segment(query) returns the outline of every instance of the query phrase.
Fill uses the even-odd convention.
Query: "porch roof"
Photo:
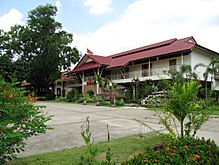
[[[102,64],[98,64],[92,61],[93,62],[89,62],[85,63],[82,65],[76,68],[69,72],[67,73],[74,73],[82,71],[91,69],[100,67],[101,65]]]

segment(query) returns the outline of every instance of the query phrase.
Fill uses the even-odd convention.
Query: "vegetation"
[[[194,68],[197,69],[199,67],[205,67],[206,69],[203,75],[205,83],[205,96],[207,99],[208,95],[208,87],[207,82],[210,74],[211,76],[211,85],[213,80],[214,79],[218,79],[219,63],[219,58],[217,57],[213,57],[211,60],[210,64],[208,65],[206,65],[202,63],[197,64]]]
[[[139,98],[139,93],[140,95],[139,91],[139,87],[140,81],[138,77],[136,77],[132,78],[131,82],[132,80],[131,84],[133,91],[133,100],[135,100]]]
[[[144,152],[140,153],[139,155],[134,157],[133,159],[123,162],[123,165],[131,165],[136,164],[140,165],[147,164],[177,164],[182,165],[187,164],[191,165],[206,164],[219,164],[219,150],[214,141],[208,140],[206,141],[204,138],[200,139],[182,138],[184,139],[178,139],[175,141],[166,142],[162,142],[158,145],[153,148],[154,149],[149,148]]]
[[[79,98],[79,92],[77,90],[73,89],[71,91],[67,93],[66,97],[66,101],[69,102],[76,102]]]
[[[44,6],[40,6],[33,10],[28,13],[28,18],[26,26],[17,25],[11,28],[9,32],[0,31],[0,64],[3,75],[8,82],[8,76],[11,77],[15,76],[20,81],[26,80],[31,83],[34,88],[35,93],[39,96],[47,96],[51,97],[51,93],[50,89],[54,84],[55,80],[57,80],[60,76],[60,70],[70,68],[71,63],[76,63],[79,59],[79,53],[77,49],[69,46],[69,45],[73,40],[73,35],[66,32],[62,30],[61,23],[57,22],[54,18],[58,9],[54,6],[50,5],[46,5]],[[12,57],[16,57],[17,61],[13,62]],[[5,63],[7,59],[8,63]]]
[[[5,79],[0,78],[0,164],[5,164],[9,160],[16,158],[16,154],[24,150],[25,144],[24,140],[32,136],[37,135],[41,133],[45,133],[50,127],[45,124],[52,117],[47,117],[43,114],[41,110],[44,107],[36,106],[31,102],[35,102],[35,98],[25,97],[25,92],[22,88],[18,88],[15,86],[19,83],[14,82],[10,83],[3,80]]]
[[[152,147],[160,142],[162,138],[156,135],[151,134],[147,134],[140,138],[139,135],[130,136],[117,139],[110,141],[111,153],[112,151],[113,156],[112,158],[117,164],[126,160],[134,157],[134,155],[140,153],[144,152],[146,147]],[[88,151],[86,146],[83,147],[75,148],[52,152],[38,155],[31,156],[26,158],[20,158],[16,160],[11,161],[7,164],[12,165],[22,165],[26,164],[30,165],[49,164],[57,165],[64,164],[78,165],[81,161],[80,156],[84,154],[84,156],[88,154]],[[100,143],[93,144],[93,148],[96,148],[97,150],[96,156],[96,160],[101,162],[105,160],[106,158],[106,151],[108,151],[108,142],[98,142]]]
[[[107,78],[102,77],[98,76],[96,78],[97,83],[100,87],[102,92],[101,97],[102,95],[102,101],[105,101],[105,95],[108,93],[110,96],[110,101],[111,105],[115,105],[116,99],[117,89],[119,88],[118,84],[113,82]]]

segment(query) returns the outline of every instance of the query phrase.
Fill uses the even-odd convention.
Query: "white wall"
[[[194,66],[200,63],[204,64],[205,65],[209,65],[210,61],[211,63],[211,57],[214,55],[210,53],[201,49],[197,48],[196,48],[192,51],[191,56],[191,65],[193,69],[194,67]],[[206,70],[206,67],[199,67],[196,69],[196,73],[197,73],[200,80],[204,80],[203,74]],[[208,81],[212,80],[210,78],[211,76],[209,75]]]
[[[191,65],[191,52],[189,55],[183,56],[183,64],[186,65]]]

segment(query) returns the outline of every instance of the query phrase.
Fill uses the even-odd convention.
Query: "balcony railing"
[[[136,77],[147,77],[156,76],[160,76],[164,75],[164,71],[175,70],[179,70],[179,69],[181,65],[174,65],[170,66],[156,68],[153,68],[149,70],[150,69],[145,69],[136,71],[126,72],[123,77],[121,73],[113,74],[111,75],[111,79],[113,80],[126,79]]]

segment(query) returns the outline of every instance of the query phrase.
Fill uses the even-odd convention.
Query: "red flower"
[[[154,163],[157,163],[159,161],[156,159],[154,159]]]
[[[186,146],[184,146],[185,149],[189,149],[188,148],[187,144]]]
[[[29,102],[26,102],[26,104],[29,104]]]
[[[164,150],[169,151],[171,149],[168,147]]]
[[[144,159],[143,163],[144,162],[145,164],[148,160],[149,159]]]
[[[194,154],[193,155],[196,159],[200,159],[200,155]]]
[[[176,149],[178,147],[174,146],[172,147]]]
[[[173,156],[176,156],[176,154],[174,153],[170,154]]]

